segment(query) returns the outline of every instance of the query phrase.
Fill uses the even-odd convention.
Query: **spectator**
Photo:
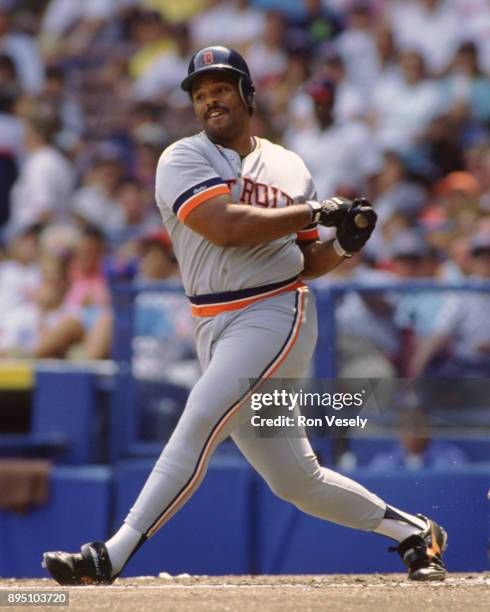
[[[83,224],[94,225],[107,234],[118,230],[123,222],[123,214],[115,199],[117,188],[123,174],[123,167],[120,153],[117,147],[109,143],[102,143],[96,150],[93,165],[84,178],[84,184],[74,193],[71,207],[72,213],[77,220]]]
[[[41,261],[41,283],[30,301],[25,302],[9,312],[2,319],[0,341],[0,354],[4,355],[43,358],[64,357],[71,346],[82,340],[83,336],[83,328],[79,319],[73,311],[68,308],[65,300],[68,288],[68,276],[66,262],[62,259],[51,256],[44,256]]]
[[[69,269],[70,287],[66,297],[67,306],[80,312],[81,319],[86,333],[90,331],[97,320],[110,305],[110,296],[106,278],[103,271],[103,260],[105,252],[105,241],[102,233],[96,227],[87,227],[82,232],[76,245],[74,254]]]
[[[318,53],[322,45],[331,40],[342,30],[342,23],[338,14],[319,0],[303,0],[304,11],[290,17],[288,24],[287,41],[288,48],[307,54],[310,56]]]
[[[177,276],[177,269],[169,238],[165,231],[152,229],[146,232],[140,242],[140,252],[141,256],[139,273],[134,281],[142,287],[135,300],[133,351],[133,371],[136,378],[140,381],[160,383],[164,380],[191,386],[198,374],[198,368],[193,347],[190,307],[187,299],[181,291],[181,284]],[[106,311],[96,324],[92,336],[98,338],[99,345],[110,346],[112,342],[113,314]],[[158,285],[164,281],[168,281],[176,291],[167,293],[151,290],[151,285]],[[152,393],[151,386],[147,391]]]
[[[156,227],[160,221],[156,210],[153,210],[153,202],[147,201],[141,185],[137,180],[127,179],[122,181],[116,194],[116,201],[123,214],[121,226],[108,235],[108,243],[111,254],[109,264],[109,269],[112,276],[125,278],[134,276],[136,263],[140,252],[140,238],[152,227]]]
[[[423,60],[421,55],[414,51],[404,51],[400,57],[402,76],[401,80],[392,80],[379,84],[376,88],[372,97],[372,108],[375,137],[385,150],[394,150],[404,154],[411,149],[422,135],[429,122],[436,116],[444,112],[445,107],[439,85],[435,82],[427,79]]]
[[[40,93],[43,87],[44,75],[44,67],[41,60],[41,56],[36,41],[33,37],[19,31],[10,22],[10,15],[0,7],[0,53],[6,54],[13,60],[22,90],[29,95],[36,95]]]
[[[117,5],[113,0],[86,0],[80,3],[69,0],[50,0],[41,24],[40,39],[42,48],[51,63],[79,57],[89,50],[97,35],[109,19],[115,16]]]
[[[460,237],[451,242],[449,249],[449,257],[443,264],[441,267],[441,278],[448,280],[449,282],[462,280],[471,273],[472,266],[469,239],[465,237]]]
[[[39,252],[39,228],[32,226],[23,230],[15,235],[11,235],[7,247],[5,260],[0,263],[0,322],[9,313],[23,303],[31,301],[40,281],[40,275],[38,262]]]
[[[192,39],[195,47],[199,48],[214,44],[218,41],[225,46],[231,46],[243,51],[261,39],[265,30],[265,21],[263,13],[252,6],[250,0],[208,0],[208,8],[193,18],[190,23]]]
[[[406,155],[406,162],[413,173],[417,174],[428,183],[433,183],[438,179],[449,173],[456,171],[463,166],[462,145],[464,125],[455,113],[447,112],[436,116],[430,120],[422,134],[418,137],[414,147]]]
[[[466,116],[473,120],[485,123],[490,121],[490,78],[480,70],[476,45],[471,42],[466,42],[460,46],[454,58],[451,70],[444,83],[449,98],[453,106],[453,111],[459,115]]]
[[[288,53],[287,63],[287,67],[283,72],[278,82],[267,91],[267,106],[264,105],[259,111],[265,109],[270,111],[270,118],[279,133],[283,133],[286,128],[290,126],[291,120],[296,121],[301,125],[307,114],[307,120],[313,121],[313,106],[309,97],[305,92],[301,92],[303,85],[309,74],[308,58],[301,53],[295,52]]]
[[[157,293],[153,291],[144,291],[138,294],[135,304],[135,336],[133,340],[133,365],[135,376],[140,379],[151,380],[160,380],[172,377],[172,372],[178,371],[180,362],[195,359],[192,341],[192,327],[189,303],[183,294],[167,293]],[[136,280],[147,287],[166,281],[173,281],[179,287],[176,264],[172,254],[169,238],[165,231],[149,231],[143,238],[140,273]],[[192,368],[195,376],[196,363],[192,363]]]
[[[394,152],[386,152],[383,157],[384,163],[375,179],[373,199],[376,203],[376,209],[380,223],[382,223],[395,212],[402,214],[413,220],[418,216],[426,201],[426,191],[421,185],[409,180],[406,166],[401,156]]]
[[[399,439],[388,452],[381,452],[374,456],[369,465],[371,469],[387,471],[400,469],[415,470],[424,468],[447,469],[456,468],[464,465],[467,461],[465,454],[457,446],[446,441],[431,437],[431,426],[429,416],[419,409],[405,410],[398,413],[398,431]]]
[[[68,88],[65,82],[65,75],[62,68],[52,66],[46,69],[46,76],[44,88],[40,96],[41,100],[47,103],[50,107],[54,109],[61,121],[61,128],[60,132],[57,136],[57,142],[62,146],[69,148],[73,147],[81,136],[84,128],[84,120],[81,108],[76,98],[68,94]]]
[[[394,316],[394,323],[401,332],[405,340],[400,360],[403,375],[411,376],[410,363],[413,353],[418,350],[418,345],[433,333],[436,321],[444,307],[446,296],[439,291],[428,289],[420,291],[411,290],[401,293],[397,301]],[[396,237],[392,250],[392,270],[399,279],[435,279],[439,265],[438,254],[419,233],[412,230],[400,234]]]
[[[258,85],[258,95],[263,95],[263,88],[272,88],[280,79],[287,67],[287,55],[284,48],[284,43],[286,32],[285,25],[285,20],[282,14],[278,12],[267,12],[265,20],[265,25],[262,39],[258,41],[247,50],[246,55],[246,59],[255,80]]]
[[[63,219],[67,216],[69,200],[73,189],[74,173],[70,163],[52,143],[60,128],[58,118],[51,108],[40,103],[33,103],[22,118],[24,127],[24,142],[27,155],[21,167],[19,176],[11,189],[10,216],[8,231],[16,231],[37,223],[45,224],[51,221]]]
[[[115,3],[111,0],[86,0],[82,3],[72,2],[72,0],[50,0],[43,19],[42,28],[42,33],[49,37],[53,37],[68,34],[78,23],[86,21],[102,21],[114,16],[115,10]]]
[[[479,185],[473,176],[466,172],[456,171],[449,174],[434,185],[434,193],[435,197],[422,216],[422,219],[438,212],[442,219],[447,220],[447,243],[460,236],[469,235],[481,213],[479,206]]]
[[[487,377],[490,370],[490,295],[484,292],[462,292],[451,296],[438,316],[431,333],[418,347],[412,359],[411,370],[414,376],[467,377]],[[470,242],[471,258],[471,271],[474,278],[488,280],[490,276],[490,233],[473,236]]]
[[[7,88],[7,91],[14,92],[20,91],[20,85],[18,81],[17,69],[15,63],[9,55],[1,52],[0,57],[0,88]]]
[[[465,166],[467,170],[476,181],[479,186],[479,208],[482,213],[490,214],[490,141],[483,144],[477,144],[466,149],[465,154]]]
[[[179,86],[182,79],[182,74],[186,73],[189,61],[192,54],[191,40],[189,34],[188,26],[184,24],[173,26],[172,32],[174,47],[168,50],[155,59],[148,68],[133,84],[134,97],[138,100],[153,100],[162,98],[167,95],[175,94],[179,92]]]
[[[378,171],[381,164],[380,156],[368,130],[363,124],[353,121],[346,123],[336,121],[334,115],[336,88],[333,82],[322,79],[309,81],[307,90],[315,105],[316,122],[314,126],[299,130],[286,130],[284,137],[286,145],[301,156],[312,174],[320,199],[327,198],[336,192],[350,196],[366,189],[366,179]],[[365,155],[366,150],[370,150],[370,156]]]
[[[452,0],[415,0],[411,2],[401,1],[393,2],[389,9],[389,13],[397,44],[404,50],[416,50],[421,54],[431,74],[438,75],[446,69],[461,41],[463,31],[461,19]]]
[[[400,79],[401,75],[399,60],[399,51],[394,39],[392,30],[388,23],[383,22],[376,26],[373,33],[376,52],[376,75],[373,80],[377,85]]]
[[[490,6],[487,0],[455,0],[456,8],[462,29],[462,38],[466,41],[471,41],[475,43],[478,49],[479,58],[482,68],[486,73],[490,73]]]
[[[204,10],[209,3],[208,0],[146,0],[146,4],[161,14],[164,20],[173,25],[186,23],[197,14]],[[139,0],[124,0],[128,4],[138,4]]]
[[[345,122],[363,119],[367,110],[367,100],[362,89],[349,77],[345,69],[345,65],[341,56],[332,49],[324,52],[322,56],[324,59],[323,70],[326,78],[334,82],[336,87],[335,103],[334,112],[336,120]]]
[[[378,65],[377,53],[373,36],[373,13],[369,2],[356,0],[352,5],[348,15],[348,27],[335,39],[335,46],[343,60],[348,78],[367,96],[371,92],[373,82],[376,77]]]
[[[338,378],[391,378],[395,376],[399,350],[399,335],[393,323],[394,301],[392,296],[387,292],[368,294],[350,290],[342,293],[335,306],[335,319],[337,332]],[[326,286],[331,282],[354,281],[367,286],[375,284],[390,286],[393,276],[388,272],[373,270],[357,255],[329,274],[326,278],[312,281],[318,288]]]
[[[10,191],[18,175],[18,169],[21,159],[23,140],[23,130],[21,122],[14,115],[14,107],[16,96],[15,89],[7,84],[2,85],[1,82],[2,63],[6,56],[0,56],[0,175],[2,179],[0,182],[0,235],[2,226],[8,221],[10,214]]]
[[[153,64],[164,54],[170,51],[173,46],[172,41],[168,36],[168,27],[161,17],[161,15],[155,11],[147,10],[139,10],[134,13],[132,28],[132,35],[135,46],[134,53],[130,59],[128,69],[129,75],[133,80],[137,80],[143,77],[146,72],[151,69]]]

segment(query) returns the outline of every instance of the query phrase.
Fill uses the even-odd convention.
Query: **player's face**
[[[238,92],[236,77],[223,72],[211,72],[196,78],[192,88],[192,99],[196,115],[209,137],[218,142],[222,141],[226,142],[240,135],[248,120],[248,112]]]

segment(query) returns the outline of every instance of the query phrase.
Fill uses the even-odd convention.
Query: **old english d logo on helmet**
[[[206,65],[214,64],[214,56],[212,51],[208,50],[203,53],[202,58],[202,62],[205,66]]]
[[[249,112],[253,112],[255,91],[248,66],[245,60],[236,50],[222,46],[213,46],[202,49],[194,54],[189,63],[187,77],[181,82],[181,88],[185,91],[191,93],[192,83],[197,76],[205,72],[212,71],[223,71],[230,72],[238,77],[238,87],[240,95]]]

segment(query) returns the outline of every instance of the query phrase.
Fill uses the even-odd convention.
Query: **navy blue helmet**
[[[187,92],[191,92],[193,80],[201,74],[210,71],[224,71],[234,73],[238,78],[238,89],[243,102],[251,113],[254,108],[254,104],[255,90],[247,63],[244,59],[236,50],[222,46],[211,46],[203,49],[194,54],[190,61],[188,69],[188,74],[181,84],[181,88]]]

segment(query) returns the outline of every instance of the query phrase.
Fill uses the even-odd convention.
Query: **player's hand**
[[[377,219],[377,215],[367,199],[361,199],[353,201],[353,206],[346,214],[338,227],[334,247],[340,255],[348,257],[362,249],[370,237],[376,225]]]
[[[338,228],[345,218],[347,214],[358,200],[353,201],[341,196],[334,196],[321,202],[322,208],[318,222],[322,225],[328,227],[334,227]]]

